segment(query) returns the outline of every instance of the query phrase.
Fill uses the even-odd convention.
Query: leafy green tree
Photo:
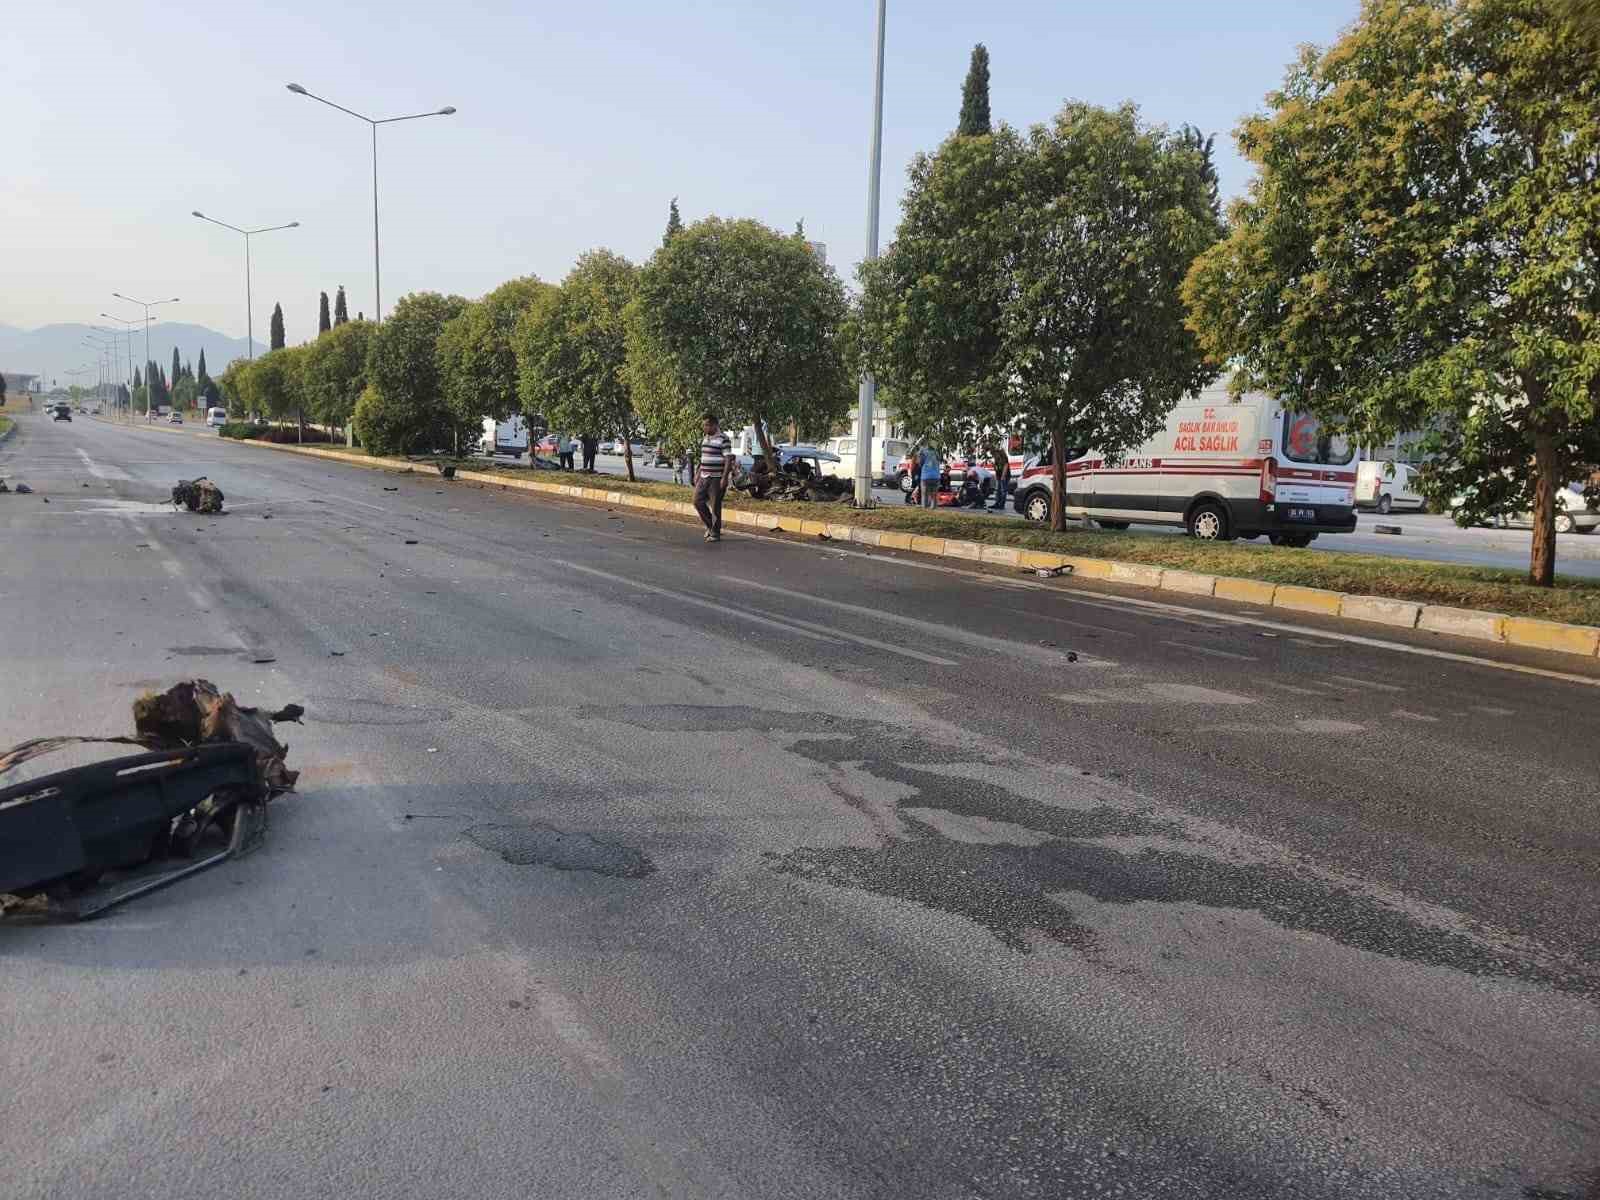
[[[1230,236],[1197,261],[1185,287],[1193,324],[1211,355],[1240,365],[1239,378],[1380,443],[1404,429],[1432,428],[1433,459],[1420,479],[1430,502],[1466,495],[1468,518],[1502,507],[1533,510],[1530,583],[1554,584],[1556,489],[1600,467],[1600,77],[1590,45],[1543,0],[1457,0],[1453,3],[1366,4],[1360,19],[1328,50],[1305,49],[1264,113],[1244,121],[1237,140],[1260,171],[1247,199],[1232,206]]]
[[[279,423],[294,415],[299,407],[298,372],[293,350],[285,349],[272,351],[247,364],[241,382],[248,409]]]
[[[663,237],[663,246],[667,245],[684,227],[681,218],[677,201],[677,197],[673,197],[669,206],[669,217]]]
[[[275,303],[270,324],[270,350],[277,350],[283,349],[286,343],[284,327],[284,320],[280,303]]]
[[[635,478],[631,442],[641,431],[626,372],[627,352],[624,314],[637,286],[638,269],[620,256],[602,248],[582,255],[559,288],[549,290],[520,318],[515,336],[519,391],[525,412],[542,413],[555,428],[617,435],[624,439],[624,458],[629,479]]]
[[[989,54],[984,44],[979,43],[972,49],[968,72],[963,84],[962,101],[957,131],[961,136],[979,136],[992,132],[989,90],[990,79]]]
[[[319,295],[319,324],[318,329],[319,337],[330,330],[332,325],[329,307],[329,299],[326,292],[322,291]]]
[[[201,402],[207,407],[214,407],[221,406],[222,395],[216,380],[207,377],[198,385]]]
[[[442,327],[468,305],[465,298],[418,291],[402,298],[387,320],[373,329],[367,364],[368,386],[354,410],[356,431],[365,446],[381,455],[425,451],[453,445],[462,430],[442,400],[437,345]]]
[[[173,405],[180,410],[189,410],[195,407],[199,393],[198,387],[194,380],[184,377],[172,388]]]
[[[702,435],[701,417],[705,405],[697,405],[683,390],[670,356],[650,338],[645,328],[640,301],[636,294],[623,313],[626,356],[623,371],[635,409],[643,426],[663,442],[675,454],[696,448]]]
[[[357,402],[367,385],[366,366],[373,328],[370,322],[361,321],[338,324],[307,346],[301,376],[305,407],[315,420],[329,426],[343,428],[351,419]]]
[[[919,154],[912,162],[897,236],[879,259],[861,265],[862,299],[859,315],[861,355],[884,391],[884,402],[911,434],[940,448],[968,448],[993,439],[985,433],[1011,430],[1019,409],[1014,371],[1003,349],[1004,304],[1012,292],[1009,272],[1010,206],[1023,171],[1027,145],[1014,129],[1004,125],[994,135],[953,136],[933,155]]]
[[[782,235],[756,221],[709,218],[689,226],[658,250],[639,276],[636,342],[642,339],[648,359],[669,365],[680,393],[714,412],[731,428],[753,421],[764,451],[774,461],[767,429],[794,421],[809,427],[833,421],[847,411],[853,394],[841,333],[847,307],[843,286],[831,269],[819,263],[802,238]]]
[[[0,373],[0,407],[6,403],[6,385],[3,373]]]
[[[339,285],[336,294],[334,302],[334,325],[345,324],[349,319],[345,294],[343,285]]]
[[[1551,7],[1568,25],[1573,35],[1592,50],[1600,50],[1600,0],[1551,0]]]
[[[251,414],[252,410],[245,380],[251,360],[238,358],[230,362],[217,381],[231,419],[241,419]]]
[[[439,373],[443,399],[460,431],[472,430],[474,439],[486,415],[502,421],[520,409],[514,334],[520,318],[552,288],[532,275],[506,282],[469,305],[443,326],[438,339]]]
[[[954,136],[933,157],[914,161],[902,225],[885,259],[864,270],[863,344],[866,360],[893,393],[902,422],[936,442],[992,450],[1012,429],[1049,438],[1055,467],[1053,528],[1063,529],[1064,453],[1068,447],[1094,446],[1112,458],[1151,435],[1176,403],[1213,375],[1185,323],[1179,287],[1191,262],[1220,232],[1195,151],[1180,138],[1142,124],[1132,104],[1113,110],[1069,102],[1049,125],[1034,126],[1025,140],[1005,126],[991,136]]]

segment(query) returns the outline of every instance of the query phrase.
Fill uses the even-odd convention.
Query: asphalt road
[[[0,926],[0,1154],[7,1197],[599,1197],[1594,1197],[1600,1184],[1600,742],[1595,736],[1600,665],[1140,592],[1012,575],[973,576],[897,557],[738,534],[709,547],[690,526],[155,431],[28,419],[0,453],[0,475],[38,491],[0,497],[0,745],[49,732],[124,733],[138,692],[198,673],[254,703],[304,702],[306,725],[287,728],[301,790],[276,801],[263,850],[81,926]],[[201,472],[227,490],[229,514],[198,518],[162,504],[175,478]]]

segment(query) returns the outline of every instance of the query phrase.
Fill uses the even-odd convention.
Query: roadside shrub
[[[246,440],[260,440],[277,444],[328,444],[335,440],[329,432],[309,425],[302,432],[293,425],[276,425],[246,422],[229,422],[219,427],[220,436]]]
[[[224,437],[239,439],[258,439],[270,428],[269,426],[245,421],[229,421],[219,427],[219,434]]]

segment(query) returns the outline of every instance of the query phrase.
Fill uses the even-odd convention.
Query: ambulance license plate
[[[1315,508],[1292,507],[1287,510],[1287,519],[1291,521],[1314,522],[1318,519]]]

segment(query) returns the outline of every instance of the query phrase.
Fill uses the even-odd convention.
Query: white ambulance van
[[[1070,517],[1092,519],[1105,528],[1122,529],[1136,523],[1185,527],[1191,535],[1206,541],[1268,536],[1274,545],[1306,546],[1320,533],[1347,533],[1355,530],[1354,491],[1358,467],[1356,447],[1345,437],[1331,434],[1311,415],[1286,411],[1281,403],[1256,392],[1234,399],[1220,385],[1178,405],[1155,437],[1116,460],[1090,448],[1067,451],[1065,510]],[[1053,469],[1049,451],[1027,462],[1016,483],[1015,510],[1033,521],[1046,521],[1050,514]]]

